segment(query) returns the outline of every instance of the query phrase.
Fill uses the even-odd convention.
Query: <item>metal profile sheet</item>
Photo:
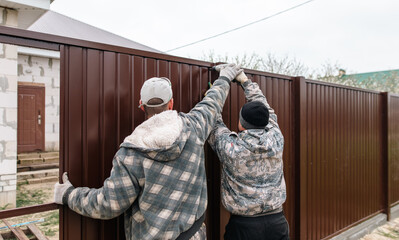
[[[388,122],[388,143],[389,179],[390,183],[389,184],[389,192],[390,194],[389,199],[389,203],[391,206],[399,204],[399,143],[399,95],[391,95],[389,100],[389,108],[388,113],[389,111]]]
[[[146,79],[156,76],[165,76],[171,79],[174,93],[175,109],[187,113],[195,104],[201,100],[208,87],[208,83],[211,79],[211,74],[208,66],[203,66],[106,51],[69,46],[64,46],[62,51],[63,81],[65,85],[65,95],[62,101],[64,112],[64,136],[65,142],[64,151],[64,163],[62,171],[68,171],[72,182],[76,186],[101,187],[103,180],[109,176],[112,165],[112,159],[124,138],[131,133],[134,128],[144,121],[144,115],[138,107],[140,87]],[[63,231],[63,239],[124,239],[123,218],[103,221],[86,218],[78,215],[64,208],[62,223]],[[227,120],[232,119],[233,123],[226,124],[237,127],[239,106],[245,103],[245,99],[242,90],[233,85],[235,90],[229,98],[237,100],[235,107],[225,106],[232,109],[234,116],[228,116]],[[288,94],[290,87],[289,81],[281,81],[282,85],[279,89],[275,83],[275,91],[282,92],[280,99],[275,99],[271,104],[280,104],[276,111],[290,113],[285,108],[290,107],[289,97],[285,102],[283,93]],[[220,180],[215,181],[208,177],[209,201],[213,209],[219,209],[219,204],[215,205],[214,202],[220,202]],[[220,228],[212,226],[218,225],[218,211],[208,212],[207,219],[209,236],[218,235]],[[213,176],[220,172],[212,169],[215,165],[215,156],[211,149],[207,148],[209,158],[206,163],[208,175]],[[283,121],[283,116],[281,122],[282,128],[287,125],[288,135],[290,120]],[[267,80],[263,76],[263,80],[259,79],[262,87],[266,89]],[[290,137],[286,136],[286,143],[289,147]],[[270,82],[280,82],[276,79],[269,79]],[[288,152],[284,158],[290,157]],[[289,113],[286,117],[290,118]]]
[[[307,82],[306,87],[307,108],[306,117],[306,129],[302,130],[306,133],[306,161],[307,174],[306,179],[307,191],[300,194],[306,194],[306,227],[307,239],[323,239],[383,209],[382,175],[383,171],[381,163],[381,95],[377,93],[357,90],[349,88],[333,86],[311,82]]]
[[[203,98],[205,92],[208,88],[208,82],[215,80],[217,74],[210,72],[210,66],[197,65],[106,51],[97,50],[71,46],[64,46],[62,51],[63,81],[65,85],[65,96],[62,101],[64,112],[64,137],[65,141],[64,152],[64,163],[62,171],[68,171],[72,182],[75,186],[100,187],[105,179],[109,176],[112,165],[112,159],[123,139],[131,133],[134,128],[144,121],[144,114],[138,107],[141,86],[146,79],[156,76],[167,76],[171,81],[174,94],[175,109],[186,113],[198,102]],[[293,182],[291,178],[293,167],[291,152],[291,100],[290,96],[291,84],[289,80],[249,74],[251,78],[258,83],[279,116],[279,122],[285,137],[285,151],[284,156],[288,194],[288,198],[285,208],[288,219],[293,222],[295,216],[293,207],[294,195]],[[64,208],[62,223],[63,231],[63,239],[124,239],[123,217],[106,221],[95,220],[80,216]],[[215,155],[210,148],[206,146],[207,156],[206,165],[208,177],[208,198],[209,204],[207,215],[208,235],[210,239],[217,239],[224,228],[224,223],[219,222],[219,218],[228,221],[228,212],[222,213],[220,217],[220,177],[218,177],[220,166]],[[246,102],[242,89],[232,83],[232,89],[225,107],[228,111],[223,112],[226,122],[233,130],[237,130],[239,108]]]

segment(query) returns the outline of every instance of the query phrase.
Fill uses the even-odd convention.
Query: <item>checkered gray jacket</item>
[[[207,193],[206,176],[204,160],[204,144],[215,124],[217,117],[221,111],[230,88],[229,81],[222,77],[214,82],[213,86],[202,100],[188,113],[178,113],[174,111],[165,111],[150,118],[135,129],[131,135],[127,137],[121,145],[113,160],[113,166],[110,177],[106,179],[103,186],[99,189],[90,189],[85,187],[71,188],[63,198],[71,209],[80,214],[94,218],[103,219],[115,218],[124,212],[125,222],[126,239],[175,239],[183,232],[189,229],[205,212],[207,205]]]
[[[222,202],[226,209],[230,212],[237,215],[254,215],[266,213],[281,208],[286,199],[286,187],[283,172],[283,153],[284,139],[277,122],[277,116],[274,111],[269,105],[265,97],[259,88],[258,84],[249,80],[242,85],[247,101],[259,101],[265,104],[269,111],[269,123],[265,129],[251,129],[242,131],[238,133],[232,132],[226,127],[221,117],[219,117],[215,127],[211,133],[209,140],[211,146],[217,154],[222,164],[221,190],[222,194]]]

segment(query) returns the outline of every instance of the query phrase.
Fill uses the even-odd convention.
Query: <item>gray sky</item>
[[[296,59],[313,69],[318,68],[325,62],[338,63],[350,73],[356,73],[395,69],[399,69],[399,0],[315,0],[314,1],[293,10],[228,34],[168,53],[183,57],[198,58],[211,51],[218,55],[233,57],[237,55],[256,53],[260,55],[271,53],[279,57],[287,56]],[[145,0],[55,0],[51,6],[52,10],[159,50],[165,51],[253,22],[307,1],[305,0],[215,0],[188,1],[184,0]]]

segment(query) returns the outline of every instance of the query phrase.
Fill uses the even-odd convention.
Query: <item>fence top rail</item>
[[[389,95],[390,97],[399,98],[399,94],[389,93]]]
[[[375,94],[381,94],[382,92],[374,90],[359,88],[345,85],[334,83],[326,82],[318,80],[316,80],[306,79],[306,83],[308,83],[327,86],[338,88],[363,92]]]
[[[168,61],[177,62],[185,64],[190,64],[209,68],[215,65],[215,63],[192,59],[180,57],[175,56],[164,53],[158,53],[146,51],[112,45],[84,40],[71,38],[32,31],[2,26],[0,26],[0,35],[30,40],[39,41],[55,44],[63,44],[72,46],[83,47],[93,49],[117,52],[123,54],[131,54],[137,56],[145,57]],[[292,80],[291,76],[284,75],[265,72],[256,70],[246,69],[245,72],[251,74],[287,80]],[[29,47],[29,42],[25,45]]]
[[[162,60],[177,62],[191,64],[206,67],[211,67],[215,64],[209,62],[180,57],[175,56],[171,55],[140,50],[118,46],[95,42],[55,35],[26,30],[2,26],[0,26],[0,35],[8,36],[30,40],[47,42],[49,43],[70,45],[71,46],[83,47],[93,49],[109,51],[115,52],[123,54],[130,54],[134,55]]]

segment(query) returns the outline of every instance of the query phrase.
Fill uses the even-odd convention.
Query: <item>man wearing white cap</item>
[[[207,192],[203,146],[216,121],[216,117],[220,114],[229,91],[231,81],[242,71],[239,66],[233,65],[224,66],[220,71],[220,75],[206,95],[189,113],[179,113],[173,110],[173,103],[171,83],[167,78],[151,78],[144,83],[141,90],[140,108],[145,111],[146,121],[137,127],[130,136],[126,137],[119,150],[114,157],[111,175],[100,189],[74,188],[64,173],[62,184],[56,184],[54,196],[56,203],[66,204],[77,213],[94,218],[107,219],[116,217],[123,213],[125,214],[125,221],[126,239],[206,239],[206,229],[203,223],[207,204]]]

